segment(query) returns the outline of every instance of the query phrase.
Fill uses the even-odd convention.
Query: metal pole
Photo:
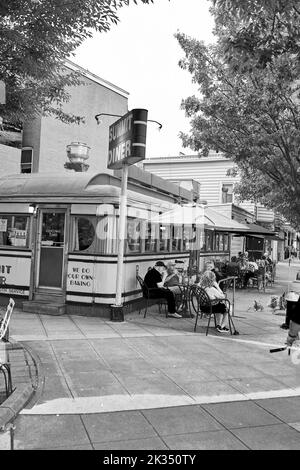
[[[234,276],[233,281],[233,290],[232,305],[232,316],[234,316],[235,304],[235,289],[236,279]]]
[[[122,294],[123,282],[124,260],[124,246],[126,225],[127,205],[127,192],[128,170],[128,165],[124,163],[122,173],[122,179],[120,199],[119,227],[118,234],[118,255],[117,268],[116,289],[115,306],[122,306]]]

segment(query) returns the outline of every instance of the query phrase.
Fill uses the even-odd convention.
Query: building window
[[[23,147],[21,151],[21,173],[31,173],[32,171],[32,161],[33,149],[30,147]]]
[[[233,184],[222,184],[222,203],[232,203],[233,201]]]

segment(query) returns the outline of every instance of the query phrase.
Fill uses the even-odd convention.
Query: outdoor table
[[[191,313],[190,308],[189,301],[190,289],[192,285],[188,281],[187,283],[183,283],[178,285],[181,291],[181,305],[182,307],[179,313],[181,314],[183,318],[194,318],[194,314]]]

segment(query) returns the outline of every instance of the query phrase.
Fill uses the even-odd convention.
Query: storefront
[[[100,314],[113,303],[115,295],[115,285],[117,265],[117,242],[120,188],[120,179],[107,174],[69,173],[60,174],[33,174],[12,176],[0,179],[0,302],[6,304],[8,296],[12,296],[20,305],[24,301],[38,301],[65,304],[67,312],[85,312],[91,308],[95,314]],[[157,224],[153,222],[155,216],[178,205],[178,194],[163,192],[154,187],[146,187],[141,184],[137,191],[129,184],[127,215],[127,238],[125,242],[125,268],[123,294],[124,300],[127,304],[141,297],[141,292],[136,279],[136,274],[144,275],[157,259],[170,260],[178,259],[188,263],[190,250],[193,248],[189,230],[182,225],[169,225]],[[190,193],[186,190],[181,196],[181,201],[188,203]]]

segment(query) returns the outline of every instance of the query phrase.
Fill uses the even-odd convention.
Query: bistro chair
[[[9,331],[9,325],[11,317],[15,304],[14,300],[10,297],[6,311],[3,317],[0,321],[0,370],[3,375],[5,386],[6,398],[12,393],[12,382],[10,365],[7,350],[4,343],[8,343]]]
[[[155,290],[157,289],[148,288],[143,279],[138,275],[135,277],[140,285],[142,292],[144,300],[145,298],[146,303],[145,307],[144,318],[146,317],[149,302],[153,301],[154,303],[158,303],[159,309],[159,313],[161,313],[162,304],[164,306],[165,310],[166,318],[168,315],[167,307],[167,303],[166,299],[162,298],[152,298],[151,295],[151,291]],[[141,306],[139,312],[140,315],[141,310]]]
[[[254,277],[250,278],[251,280],[252,278],[252,285],[253,287],[257,287],[258,290],[262,289],[265,293],[266,281],[266,268],[261,266],[260,266],[256,272],[255,273]]]
[[[206,329],[206,335],[208,335],[211,319],[212,315],[214,318],[215,327],[217,326],[216,317],[217,312],[212,312],[212,306],[220,302],[224,303],[226,305],[228,313],[228,322],[231,335],[238,334],[233,323],[232,318],[230,314],[230,302],[228,299],[220,300],[215,301],[210,299],[208,295],[204,289],[198,286],[192,286],[190,290],[190,302],[193,308],[196,313],[196,317],[194,329],[194,333],[196,331],[199,315],[201,320],[204,314],[208,317],[208,321]],[[206,309],[204,313],[203,308],[207,308]],[[208,307],[209,311],[207,312]]]

